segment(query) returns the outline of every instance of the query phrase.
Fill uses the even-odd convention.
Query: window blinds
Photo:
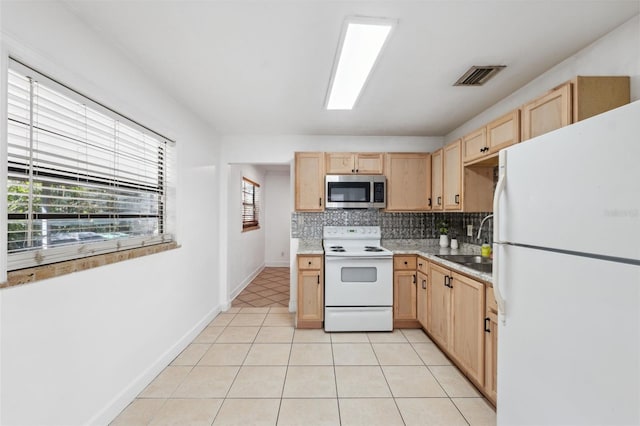
[[[260,190],[259,192],[260,185],[246,178],[243,178],[242,183],[242,221],[243,229],[255,227],[259,226]]]
[[[172,172],[172,142],[21,64],[12,60],[8,74],[8,270],[16,269],[171,240],[166,224],[166,191]]]

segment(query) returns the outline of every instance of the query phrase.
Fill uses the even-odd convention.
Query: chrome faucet
[[[481,223],[480,223],[478,232],[477,237],[478,241],[481,237],[481,234],[482,228],[486,220],[493,217],[493,214],[490,214],[488,215],[482,219]]]

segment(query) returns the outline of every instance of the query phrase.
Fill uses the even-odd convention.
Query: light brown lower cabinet
[[[485,288],[483,283],[472,279],[435,264],[431,263],[430,268],[429,281],[427,285],[427,329],[434,339],[467,375],[473,381],[481,388],[484,384],[485,362],[485,338],[483,330],[485,314]]]
[[[486,291],[486,314],[484,327],[485,335],[485,378],[484,387],[485,393],[489,400],[495,405],[497,400],[497,343],[498,335],[497,312],[497,305],[492,287],[487,286]]]
[[[417,317],[418,321],[422,327],[426,329],[427,325],[427,316],[428,312],[427,305],[427,289],[428,275],[422,272],[418,271],[417,274],[417,294],[416,298],[417,312]]]
[[[393,310],[394,328],[418,328],[419,324],[417,320],[417,288],[416,255],[400,255],[394,257],[394,280],[393,284],[394,290]]]
[[[323,264],[323,259],[322,255],[299,255],[297,258],[298,269],[297,300],[297,328],[323,328],[324,301],[323,297],[324,289]]]

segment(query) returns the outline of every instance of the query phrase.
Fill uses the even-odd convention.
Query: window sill
[[[0,284],[0,288],[4,288],[31,283],[41,280],[60,276],[93,268],[162,252],[181,247],[175,242],[169,242],[143,247],[120,251],[77,259],[46,265],[10,271],[7,274],[7,281]]]
[[[258,225],[254,226],[244,227],[242,231],[242,232],[246,232],[260,229],[260,226]]]

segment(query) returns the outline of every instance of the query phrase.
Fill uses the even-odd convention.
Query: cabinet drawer
[[[428,260],[422,257],[417,257],[417,271],[424,273],[425,275],[428,274]]]
[[[416,257],[414,254],[409,256],[394,256],[394,270],[416,270]]]
[[[298,270],[317,270],[321,269],[322,261],[322,256],[298,256]]]
[[[497,314],[498,310],[493,288],[487,285],[486,288],[486,308],[487,312],[492,312],[496,314]]]

